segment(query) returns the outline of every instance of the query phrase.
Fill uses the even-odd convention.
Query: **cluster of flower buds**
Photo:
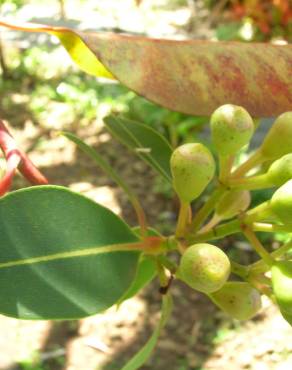
[[[31,184],[38,185],[43,185],[48,183],[47,179],[46,179],[34,165],[25,153],[19,149],[15,140],[7,128],[2,120],[0,120],[0,147],[6,160],[6,170],[4,175],[2,179],[0,179],[0,196],[1,196],[8,192],[12,184],[13,178],[15,176],[17,169]]]
[[[220,107],[213,113],[210,120],[212,141],[218,158],[217,190],[194,216],[190,218],[190,203],[200,195],[215,176],[216,168],[215,161],[209,149],[199,143],[191,143],[180,146],[173,153],[170,161],[173,179],[173,186],[181,202],[181,209],[179,219],[180,228],[179,239],[182,244],[182,255],[176,276],[194,289],[207,294],[216,305],[233,317],[240,320],[248,319],[255,315],[261,307],[261,295],[265,294],[277,302],[284,318],[292,324],[292,260],[282,259],[289,246],[283,245],[275,254],[269,252],[256,236],[255,231],[275,232],[279,230],[292,233],[292,112],[285,112],[277,118],[258,149],[242,165],[236,166],[236,157],[241,150],[249,144],[255,130],[253,119],[243,107],[228,104]],[[228,235],[228,227],[233,232],[242,232],[262,259],[254,265],[244,266],[234,262],[217,246],[205,243],[209,240],[219,238],[221,230],[223,236]],[[248,211],[251,201],[250,190],[277,187],[271,199]],[[230,281],[231,271],[240,276],[242,281]],[[266,162],[270,164],[266,172],[262,173],[262,165]],[[235,219],[222,224],[221,222],[232,218]],[[251,168],[255,174],[249,177]],[[183,213],[187,213],[187,217],[183,217]]]

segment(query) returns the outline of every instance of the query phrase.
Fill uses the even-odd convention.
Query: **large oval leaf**
[[[110,211],[85,197],[61,187],[49,186],[42,186],[16,191],[0,199],[0,307],[0,312],[9,316],[26,319],[73,319],[87,316],[106,309],[115,303],[126,292],[135,276],[138,260],[140,253],[132,247],[139,240],[125,223]]]
[[[185,41],[164,40],[116,34],[88,33],[75,31],[65,28],[29,24],[21,25],[0,21],[0,25],[26,31],[48,32],[58,37],[73,59],[86,72],[99,76],[115,77],[131,89],[151,100],[170,109],[188,114],[203,115],[209,115],[219,106],[226,103],[231,103],[244,106],[255,117],[272,117],[291,109],[292,103],[292,45],[277,45],[258,43],[220,42],[191,40]]]

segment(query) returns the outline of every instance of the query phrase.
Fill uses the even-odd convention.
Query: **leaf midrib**
[[[125,244],[116,244],[83,249],[81,250],[76,250],[68,252],[64,252],[42,256],[28,258],[24,259],[16,260],[0,263],[0,269],[8,268],[17,266],[28,265],[44,262],[50,262],[50,261],[66,259],[77,257],[81,257],[100,254],[116,252],[135,251],[133,252],[142,251],[141,247],[141,243],[127,243]]]

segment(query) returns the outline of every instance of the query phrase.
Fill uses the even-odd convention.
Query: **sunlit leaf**
[[[137,36],[75,31],[67,28],[28,24],[23,25],[4,21],[0,21],[0,25],[15,29],[33,32],[45,32],[56,35],[61,41],[73,59],[84,71],[98,76],[109,77],[113,76],[132,90],[152,101],[173,110],[189,114],[202,115],[209,115],[219,106],[226,103],[231,103],[244,106],[254,117],[272,117],[290,109],[292,104],[292,79],[291,75],[292,55],[292,45],[275,45],[264,43],[218,42],[208,41],[190,40],[184,41],[155,39]]]
[[[170,145],[164,137],[150,127],[141,123],[138,123],[124,118],[109,116],[104,120],[107,127],[115,137],[116,137],[129,148],[150,165],[168,181],[171,183],[170,160],[172,150]]]
[[[87,198],[62,187],[48,186],[39,186],[13,192],[0,199],[0,296],[0,312],[9,316],[26,319],[74,319],[87,316],[102,311],[116,303],[127,290],[135,276],[137,264],[140,254],[137,250],[138,238],[125,223],[110,211]]]

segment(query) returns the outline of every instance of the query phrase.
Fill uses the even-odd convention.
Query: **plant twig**
[[[220,165],[219,179],[220,183],[224,184],[226,183],[231,172],[232,167],[234,160],[234,156],[219,156],[219,167]]]
[[[243,229],[243,233],[251,244],[252,246],[260,257],[262,258],[267,265],[271,266],[274,264],[274,260],[271,256],[266,250],[259,240],[256,236],[252,229],[248,226],[247,227]]]
[[[286,253],[291,249],[292,249],[292,240],[290,240],[290,241],[286,243],[270,254],[274,260],[282,256]],[[250,265],[251,272],[258,273],[264,272],[269,270],[269,265],[268,267],[264,260],[260,260]]]
[[[180,207],[177,225],[176,232],[176,237],[178,237],[179,238],[184,236],[189,218],[190,212],[190,206],[188,202],[185,202],[181,201],[180,203]]]
[[[252,227],[253,231],[270,232],[290,233],[292,233],[292,227],[288,225],[280,225],[267,223],[255,222],[252,225]]]
[[[201,226],[212,211],[218,201],[224,193],[226,191],[225,187],[221,186],[218,187],[218,188],[214,190],[207,201],[203,206],[197,213],[193,219],[190,226],[189,230],[193,233],[194,233],[199,230],[200,226]]]
[[[217,226],[206,232],[200,233],[192,233],[187,236],[186,239],[188,243],[201,242],[207,241],[209,240],[220,239],[228,235],[230,235],[241,231],[242,223],[239,219],[235,219],[237,220],[230,221],[224,224],[220,225]]]
[[[249,170],[256,166],[260,164],[264,161],[264,159],[260,151],[258,150],[252,154],[247,160],[247,161],[240,165],[231,175],[231,177],[235,178],[236,177],[241,177],[246,174]]]

